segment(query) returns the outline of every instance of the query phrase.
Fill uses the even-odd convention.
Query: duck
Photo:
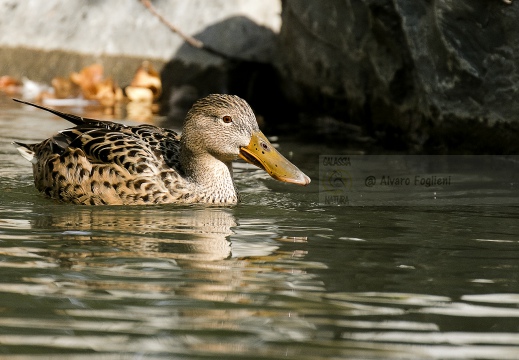
[[[82,117],[18,99],[12,100],[50,112],[70,122],[76,126],[62,130],[40,143],[29,144],[13,141],[14,146],[23,157],[32,163],[35,188],[48,197],[62,202],[86,205],[113,205],[178,204],[213,204],[230,205],[238,203],[240,199],[233,177],[232,161],[241,159],[264,170],[273,178],[283,182],[304,186],[310,183],[311,179],[276,150],[259,128],[254,112],[245,100],[235,95],[223,94],[211,94],[196,101],[186,115],[180,135],[172,130],[148,124],[130,126],[115,122]]]

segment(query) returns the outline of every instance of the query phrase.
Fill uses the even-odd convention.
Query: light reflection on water
[[[14,139],[36,141],[66,125],[45,115],[17,108],[0,114],[0,123],[4,130],[0,138],[0,354],[17,359],[40,355],[58,359],[107,358],[153,358],[334,359],[342,358],[373,359],[516,359],[519,352],[518,218],[518,207],[365,207],[320,207],[315,183],[304,189],[277,183],[261,172],[239,164],[236,171],[237,183],[243,194],[243,204],[230,208],[207,208],[199,206],[89,207],[60,204],[41,197],[32,186],[29,166],[9,144]],[[317,158],[320,150],[304,148],[305,158],[293,160],[314,176],[318,173],[308,158]],[[39,131],[31,131],[33,117],[37,117]]]

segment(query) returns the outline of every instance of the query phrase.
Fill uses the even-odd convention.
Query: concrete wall
[[[145,59],[150,59],[160,65],[175,56],[183,56],[183,60],[205,65],[219,63],[219,59],[198,51],[177,53],[184,42],[161,23],[138,0],[66,0],[0,0],[0,74],[21,75],[47,81],[55,75],[62,75],[94,61],[104,62],[117,79],[123,81],[133,74],[134,65]],[[213,25],[235,17],[245,17],[258,26],[251,27],[231,26],[213,37],[211,46],[232,52],[242,52],[248,42],[259,43],[262,36],[254,29],[263,27],[275,32],[279,31],[281,6],[280,0],[181,0],[167,1],[153,1],[154,6],[171,22],[188,34],[194,35]]]

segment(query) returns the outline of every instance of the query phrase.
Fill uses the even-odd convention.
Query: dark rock
[[[504,139],[508,131],[516,128],[519,103],[515,99],[519,85],[519,29],[516,24],[519,17],[519,7],[496,0],[423,0],[419,1],[397,0],[370,0],[311,2],[300,0],[285,0],[283,4],[281,33],[279,37],[281,62],[278,67],[284,78],[283,92],[291,102],[305,111],[329,116],[359,125],[386,147],[410,151],[454,151],[458,147],[465,147],[473,152],[517,152],[515,142]],[[491,141],[485,141],[474,132],[481,133],[482,129],[492,132]],[[472,141],[453,141],[463,136]],[[500,123],[511,123],[507,128]]]

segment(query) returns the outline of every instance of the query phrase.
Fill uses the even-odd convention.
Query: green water
[[[314,180],[305,188],[278,183],[259,170],[238,163],[235,176],[244,201],[239,206],[223,208],[197,206],[91,207],[60,204],[44,198],[34,189],[30,164],[17,154],[10,141],[36,142],[69,125],[50,115],[0,99],[0,149],[0,357],[19,359],[33,358],[72,359],[482,359],[519,359],[519,207],[513,203],[473,206],[324,206],[319,203],[319,155],[342,150],[279,141],[279,149]]]

